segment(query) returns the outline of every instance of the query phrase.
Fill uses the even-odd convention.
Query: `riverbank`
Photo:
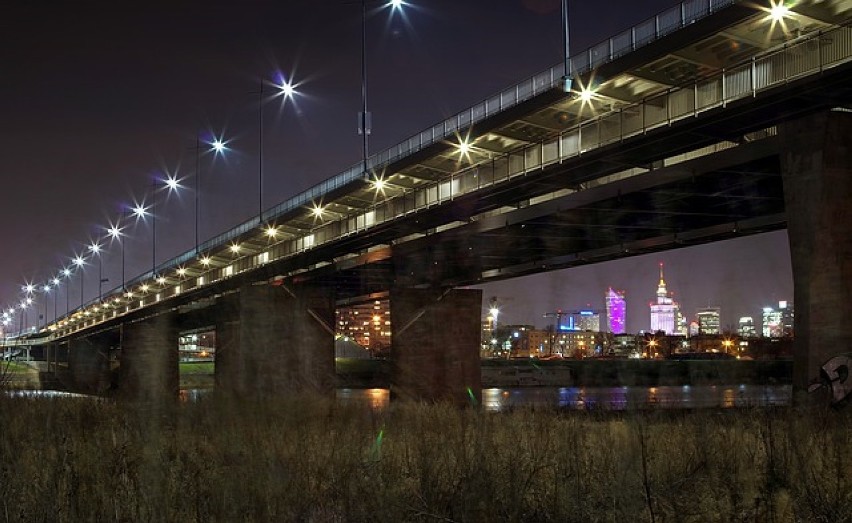
[[[211,399],[152,410],[132,409],[120,403],[70,399],[56,400],[0,399],[0,499],[5,513],[23,521],[93,521],[105,518],[130,521],[651,521],[840,521],[852,512],[852,420],[848,411],[782,409],[572,413],[545,408],[517,409],[498,415],[440,405],[397,404],[382,410],[307,397],[245,405]]]

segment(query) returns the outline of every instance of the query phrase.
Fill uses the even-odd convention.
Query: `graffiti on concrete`
[[[809,387],[808,391],[813,392],[823,387],[829,388],[831,396],[831,403],[834,407],[839,405],[852,395],[852,379],[850,379],[850,369],[852,369],[852,357],[849,355],[840,355],[830,359],[821,367],[819,379]]]

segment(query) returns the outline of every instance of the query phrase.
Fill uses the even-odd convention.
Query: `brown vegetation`
[[[852,420],[849,412],[783,410],[599,413],[557,412],[550,409],[524,409],[498,414],[440,405],[396,404],[378,413],[364,406],[309,399],[243,405],[210,398],[169,408],[149,409],[96,399],[4,399],[0,399],[0,521],[649,521],[848,521],[852,515]]]

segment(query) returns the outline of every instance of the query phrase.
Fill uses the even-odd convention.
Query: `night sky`
[[[0,166],[3,183],[0,193],[0,215],[4,236],[0,270],[0,305],[17,303],[24,281],[42,282],[56,274],[134,200],[142,201],[156,173],[169,172],[183,178],[183,191],[160,201],[157,225],[157,263],[194,247],[194,144],[198,132],[222,134],[232,150],[225,159],[206,155],[201,160],[202,240],[257,214],[259,87],[262,78],[271,83],[279,72],[297,83],[300,94],[293,102],[271,97],[268,85],[264,105],[264,209],[346,169],[361,159],[356,113],[360,110],[360,3],[341,0],[296,0],[188,1],[15,3],[3,7],[0,17]],[[370,152],[378,152],[562,60],[560,0],[412,0],[402,16],[375,3],[368,21],[369,106],[374,116]],[[758,316],[761,307],[792,298],[792,281],[786,233],[780,232],[492,284],[483,287],[485,297],[498,296],[507,322],[545,324],[542,314],[559,308],[604,307],[603,295],[608,286],[628,291],[628,331],[649,328],[648,304],[656,291],[658,263],[665,262],[667,282],[689,317],[701,306],[721,305],[723,326],[735,324],[740,315]],[[675,4],[672,0],[606,0],[571,1],[571,47],[578,52]],[[128,278],[151,268],[151,238],[149,226],[140,224],[127,231]],[[120,256],[116,245],[104,254],[104,291],[120,285]],[[97,261],[85,274],[85,300],[97,297]],[[72,278],[70,290],[71,308],[80,303],[79,277]],[[59,313],[64,312],[65,290],[60,291]]]

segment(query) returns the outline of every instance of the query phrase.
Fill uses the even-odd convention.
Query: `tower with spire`
[[[651,320],[650,330],[653,332],[662,331],[668,334],[676,334],[680,333],[678,322],[679,310],[679,305],[673,299],[668,292],[664,278],[663,263],[659,263],[660,277],[656,295],[656,302],[649,303]]]

